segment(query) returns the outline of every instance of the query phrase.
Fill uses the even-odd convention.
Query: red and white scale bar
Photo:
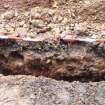
[[[14,40],[19,41],[17,40],[24,41],[34,41],[35,42],[40,40],[37,39],[27,38],[23,38],[15,36],[9,35],[11,36],[8,36],[0,35],[0,39],[5,39]]]
[[[105,43],[105,39],[92,38],[72,38],[68,36],[61,38],[63,41],[68,42],[96,42]]]
[[[105,41],[105,39],[101,39],[87,38],[72,38],[67,36],[67,37],[60,38],[64,41],[67,42],[97,42],[104,43]],[[24,38],[13,36],[6,36],[2,35],[4,36],[0,35],[0,39],[5,39],[14,40],[18,40],[22,41],[20,40],[27,41],[36,42],[40,40],[37,39],[28,38]]]

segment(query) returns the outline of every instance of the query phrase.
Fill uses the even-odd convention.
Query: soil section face
[[[52,78],[63,80],[71,81],[75,80],[86,81],[97,81],[104,80],[105,78],[105,63],[104,44],[94,43],[66,43],[62,41],[43,41],[34,43],[30,42],[23,42],[16,44],[18,43],[11,41],[3,40],[1,41],[0,42],[0,46],[1,50],[0,55],[0,71],[5,75],[13,75],[22,74],[39,76],[41,75]]]

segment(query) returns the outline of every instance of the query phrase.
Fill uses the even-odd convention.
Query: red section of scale
[[[80,39],[76,38],[70,39],[65,39],[64,37],[63,41],[68,42],[80,42]]]
[[[18,37],[14,35],[15,36],[10,35],[9,37],[8,35],[8,39],[13,40],[24,40],[20,37]]]
[[[103,43],[105,43],[105,40],[96,40],[96,42]]]

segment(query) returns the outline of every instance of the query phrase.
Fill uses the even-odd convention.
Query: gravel
[[[38,77],[38,78],[30,76],[6,76],[8,77],[1,76],[0,79],[0,105],[38,105],[104,105],[105,103],[105,99],[104,101],[105,95],[105,82],[103,81],[97,82],[83,83],[76,81],[70,83],[62,81],[58,81],[51,79],[43,77]]]

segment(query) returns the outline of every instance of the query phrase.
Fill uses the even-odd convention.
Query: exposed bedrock
[[[102,42],[101,44],[97,43],[86,43],[82,42],[76,43],[65,43],[62,41],[50,41],[32,42],[22,42],[17,44],[17,43],[11,41],[1,40],[0,43],[0,70],[1,74],[8,75],[14,75],[21,74],[39,76],[44,76],[57,79],[58,80],[64,80],[71,81],[78,80],[83,82],[86,81],[98,81],[105,80],[105,46]]]

